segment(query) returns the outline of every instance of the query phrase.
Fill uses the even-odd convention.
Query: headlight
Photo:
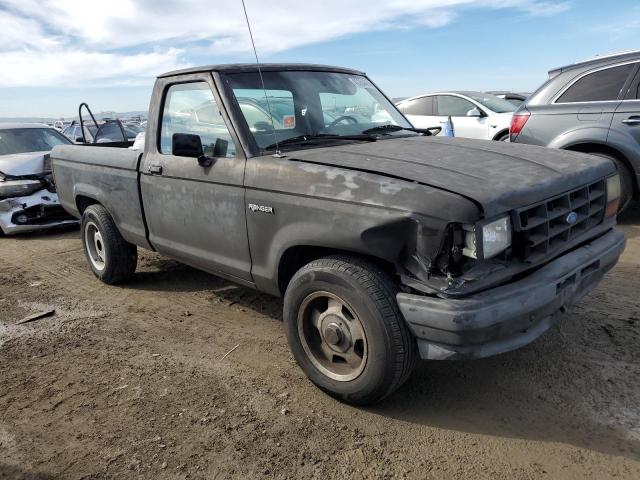
[[[488,223],[471,226],[464,226],[465,234],[465,245],[462,252],[466,256],[477,259],[488,259],[497,255],[506,249],[511,245],[511,223],[509,217],[506,216]]]
[[[606,183],[606,194],[607,204],[605,214],[608,217],[617,214],[619,206],[621,194],[621,183],[619,174],[615,174],[615,175],[608,177]]]
[[[0,179],[0,199],[10,197],[27,196],[43,188],[42,183],[37,180],[7,180],[1,181]]]

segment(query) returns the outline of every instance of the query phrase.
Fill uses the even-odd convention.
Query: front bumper
[[[522,347],[539,337],[557,321],[560,312],[578,301],[595,287],[606,272],[615,265],[625,246],[625,238],[621,231],[613,229],[597,239],[556,259],[523,279],[460,299],[446,299],[401,293],[397,295],[398,305],[409,327],[417,339],[420,354],[423,359],[454,359],[487,357]]]
[[[0,228],[6,235],[48,229],[61,226],[78,224],[77,220],[63,210],[59,203],[57,194],[43,189],[29,196],[9,198],[0,201]]]

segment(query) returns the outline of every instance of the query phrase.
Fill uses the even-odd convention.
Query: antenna
[[[261,65],[258,56],[253,37],[249,19],[246,8],[245,1],[241,0],[247,25],[252,45],[256,60],[259,75],[269,114],[272,127],[274,134],[274,139],[276,147],[276,153],[272,156],[280,158],[285,156],[280,152],[279,148],[278,139],[272,112],[271,112],[269,99],[267,93],[264,82],[261,69]]]

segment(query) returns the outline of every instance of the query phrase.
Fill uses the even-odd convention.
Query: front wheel
[[[416,342],[406,325],[396,303],[397,288],[386,273],[375,264],[347,256],[330,256],[309,263],[296,273],[289,284],[284,299],[284,322],[289,345],[297,362],[312,382],[329,394],[345,402],[358,405],[370,404],[381,400],[401,386],[411,373],[416,359]]]
[[[93,273],[102,281],[108,284],[115,284],[120,283],[132,276],[135,271],[137,262],[137,250],[136,246],[127,242],[120,234],[112,218],[104,207],[100,205],[91,205],[83,212],[81,230],[82,242],[86,258]]]

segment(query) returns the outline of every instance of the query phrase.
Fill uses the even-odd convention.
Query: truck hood
[[[454,138],[417,136],[296,151],[286,153],[290,160],[326,165],[373,173],[423,184],[458,194],[479,204],[487,218],[552,197],[604,177],[615,172],[615,166],[607,159],[579,153],[533,146],[491,141]]]
[[[5,155],[0,156],[0,173],[10,176],[16,176],[37,175],[51,171],[49,156],[49,152],[30,152],[28,153]]]

